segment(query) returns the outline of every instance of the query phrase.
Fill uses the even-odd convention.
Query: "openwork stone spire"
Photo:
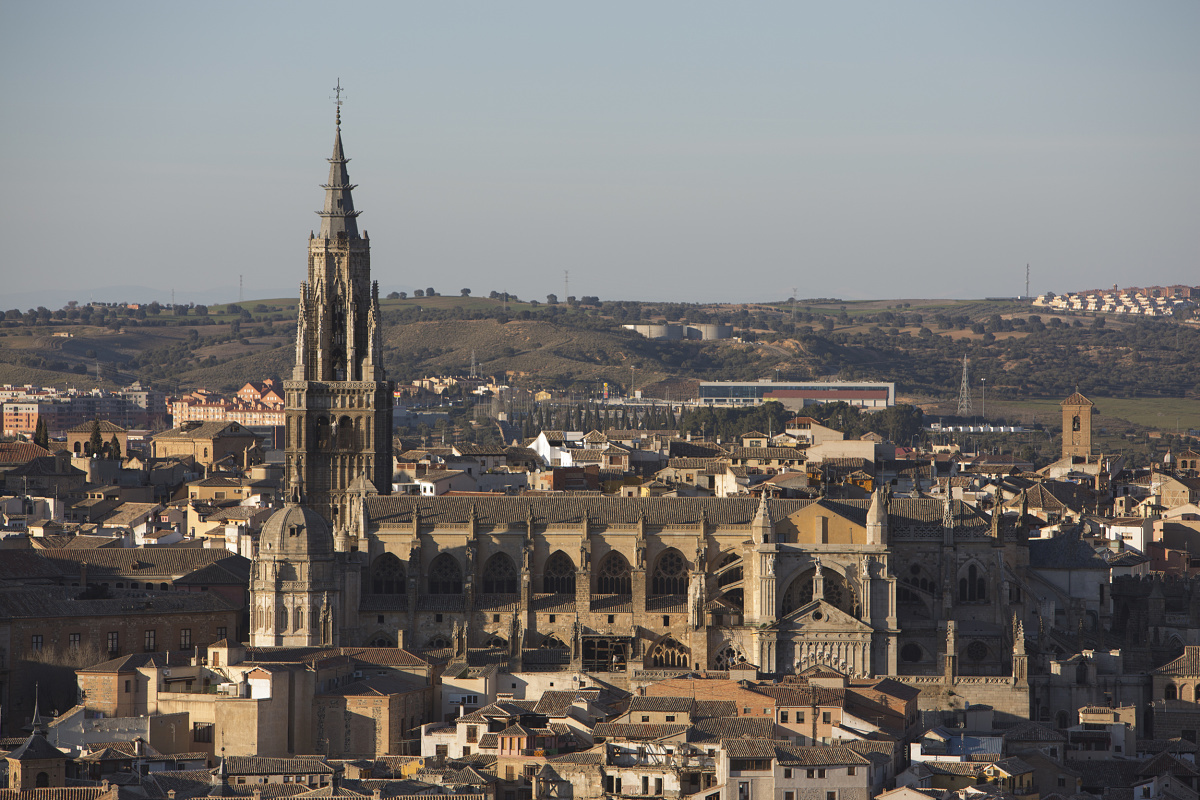
[[[317,212],[322,218],[319,237],[326,239],[335,239],[342,238],[355,239],[359,238],[356,219],[361,212],[354,210],[352,191],[356,186],[350,183],[346,165],[349,160],[345,157],[341,138],[340,127],[341,90],[340,80],[337,89],[338,93],[335,137],[332,156],[328,160],[331,166],[327,183],[321,186],[326,190],[324,209]]]

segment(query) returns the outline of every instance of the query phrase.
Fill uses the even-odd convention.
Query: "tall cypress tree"
[[[94,421],[86,453],[89,455],[101,455],[104,448],[104,444],[100,429],[100,421],[97,417]]]
[[[45,418],[39,415],[34,434],[34,443],[43,448],[48,449],[48,430],[46,425]]]
[[[109,458],[121,460],[123,456],[121,449],[121,445],[116,433],[114,433],[109,444]]]

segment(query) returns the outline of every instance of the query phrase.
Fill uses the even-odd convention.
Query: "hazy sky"
[[[570,269],[570,293],[611,299],[764,300],[800,297],[974,297],[1021,294],[1028,261],[1034,292],[1200,281],[1200,2],[1140,2],[572,2],[58,2],[0,2],[0,71],[4,100],[0,206],[1,306],[28,306],[35,297],[111,299],[104,286],[151,286],[160,300],[202,287],[234,300],[242,273],[248,298],[291,292],[305,274],[307,233],[316,228],[333,132],[332,86],[347,86],[342,130],[362,228],[371,234],[374,272],[384,291],[433,286],[441,292],[507,290],[528,298],[563,292],[563,269]]]

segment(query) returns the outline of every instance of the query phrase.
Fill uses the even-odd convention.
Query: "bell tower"
[[[339,82],[335,136],[324,200],[319,234],[309,234],[307,279],[300,287],[295,363],[291,380],[285,382],[285,447],[287,498],[316,510],[333,526],[336,536],[350,522],[350,507],[366,479],[375,492],[388,494],[391,480],[392,388],[384,375],[377,282],[371,280],[369,238],[365,229],[360,237],[354,205],[340,131],[340,86]]]
[[[1077,457],[1086,458],[1092,454],[1091,438],[1092,432],[1092,416],[1095,412],[1094,404],[1077,391],[1061,403],[1063,415],[1062,458]]]

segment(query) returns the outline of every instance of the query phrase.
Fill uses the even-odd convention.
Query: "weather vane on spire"
[[[340,109],[343,102],[340,98],[341,93],[345,90],[340,85],[340,78],[339,76],[335,90],[336,121],[337,126],[340,128]]]

